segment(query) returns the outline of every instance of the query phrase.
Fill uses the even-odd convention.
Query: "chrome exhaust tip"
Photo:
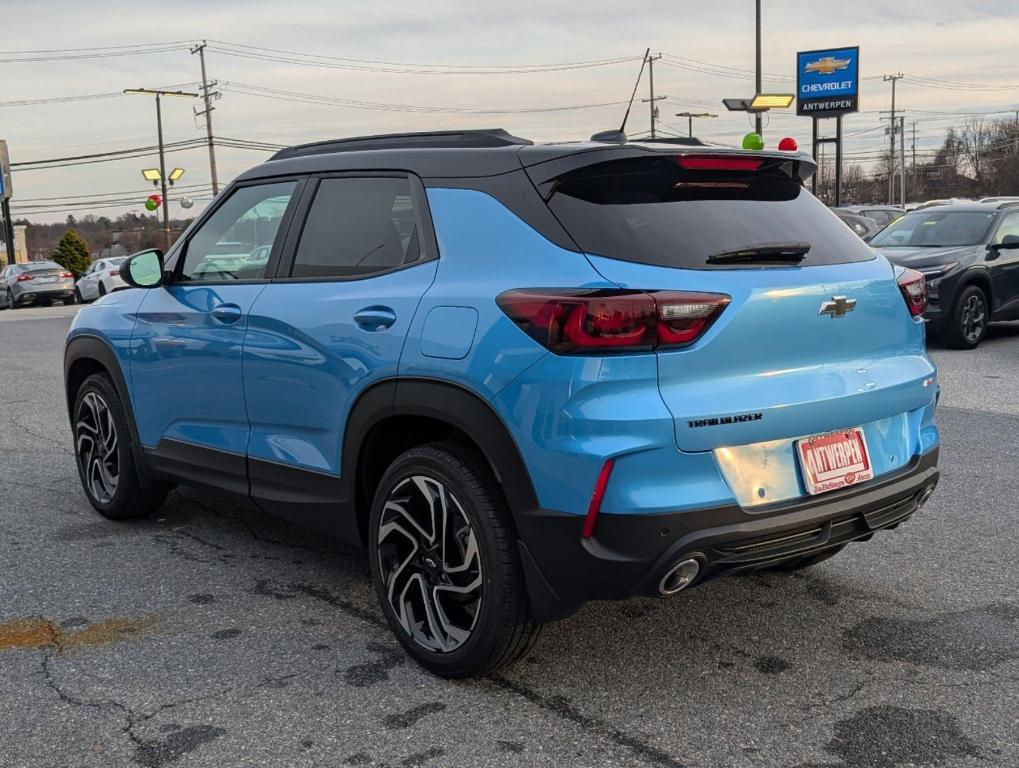
[[[921,493],[917,501],[917,508],[918,510],[925,505],[935,491],[936,484],[932,484],[925,487]]]
[[[700,564],[698,560],[691,558],[677,563],[664,575],[659,584],[658,591],[661,596],[671,596],[681,591],[692,583],[700,571]]]

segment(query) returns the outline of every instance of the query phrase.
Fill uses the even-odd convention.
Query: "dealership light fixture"
[[[157,186],[162,177],[159,169],[144,169],[142,172],[143,178],[147,181],[151,181],[155,187]]]
[[[180,179],[185,173],[185,169],[179,167],[174,169],[169,173],[168,179],[171,185]]]
[[[773,109],[784,109],[789,107],[795,99],[795,94],[756,94],[749,104],[749,111],[754,112],[758,112]]]

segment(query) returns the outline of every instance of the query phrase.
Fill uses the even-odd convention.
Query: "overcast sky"
[[[660,106],[664,131],[686,132],[686,119],[671,116],[680,111],[719,112],[719,119],[700,121],[696,134],[713,141],[736,144],[749,127],[746,115],[724,113],[721,97],[753,95],[753,78],[738,72],[720,76],[717,69],[752,70],[754,63],[753,0],[607,2],[602,0],[518,2],[348,2],[344,0],[180,0],[174,3],[3,0],[4,52],[0,54],[0,138],[8,139],[12,162],[103,152],[155,144],[154,104],[149,97],[126,96],[16,107],[9,102],[118,92],[127,87],[155,87],[199,81],[199,61],[183,47],[158,53],[56,61],[25,61],[31,51],[207,40],[349,59],[458,66],[523,65],[633,58],[615,65],[527,74],[420,74],[365,71],[250,58],[210,50],[207,60],[210,76],[226,84],[213,116],[217,136],[285,144],[358,134],[456,127],[503,127],[534,140],[577,139],[619,124],[635,79],[645,47],[674,57],[655,65],[655,92],[669,96]],[[796,51],[836,46],[861,46],[862,112],[845,119],[848,158],[866,158],[886,143],[876,112],[889,108],[890,87],[879,76],[900,71],[913,76],[982,85],[978,88],[939,88],[903,80],[898,85],[898,104],[917,125],[918,148],[936,146],[948,126],[965,118],[942,113],[1019,109],[1019,65],[1019,1],[989,0],[974,5],[944,0],[825,3],[790,0],[764,0],[764,90],[792,92]],[[68,212],[118,214],[128,207],[50,210],[41,198],[138,193],[138,212],[149,192],[139,170],[156,165],[154,157],[14,173],[16,215],[42,221],[62,220]],[[510,110],[610,103],[598,108],[507,114],[417,113],[287,101],[252,94],[250,86],[364,102],[455,109]],[[166,142],[204,137],[188,99],[168,99],[163,105]],[[168,165],[187,169],[181,185],[198,186],[193,213],[201,208],[210,176],[206,150],[199,148],[168,155]],[[810,119],[773,111],[765,132],[770,146],[787,134],[809,146]],[[223,182],[266,157],[268,152],[222,148],[217,153]],[[648,105],[636,101],[627,131],[632,135],[648,130]],[[637,98],[648,96],[645,78]],[[174,200],[170,213],[182,213]]]

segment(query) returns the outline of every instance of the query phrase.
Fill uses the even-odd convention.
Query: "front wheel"
[[[989,317],[989,307],[987,297],[982,289],[975,285],[967,285],[960,292],[954,304],[951,317],[944,333],[944,341],[948,346],[959,349],[972,349],[979,345],[986,334]]]
[[[370,518],[369,555],[373,582],[386,619],[401,645],[419,664],[437,675],[454,678],[485,675],[524,656],[536,640],[541,625],[531,619],[512,522],[504,498],[486,463],[473,449],[450,443],[436,443],[410,449],[392,462],[377,488]]]
[[[148,515],[163,503],[168,487],[154,482],[143,488],[136,471],[130,433],[124,408],[110,378],[104,374],[94,374],[86,379],[76,394],[74,406],[74,430],[76,463],[83,488],[92,506],[105,517],[115,520],[124,520]]]

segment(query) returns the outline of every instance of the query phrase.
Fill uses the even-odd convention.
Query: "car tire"
[[[131,434],[124,407],[110,378],[105,374],[94,374],[84,381],[75,396],[73,410],[74,450],[79,476],[85,493],[93,507],[103,516],[112,520],[124,520],[143,517],[153,512],[162,504],[168,491],[168,486],[157,482],[142,484],[136,467]]]
[[[65,306],[73,305],[77,303],[77,298],[73,296],[63,299],[62,302]]]
[[[947,346],[958,349],[972,349],[978,346],[985,337],[990,313],[987,297],[983,289],[976,285],[971,284],[962,288],[955,300],[949,321],[942,336],[944,342]]]
[[[444,678],[480,677],[523,657],[535,643],[541,627],[531,616],[512,520],[504,497],[485,460],[471,447],[444,441],[412,448],[394,459],[377,487],[371,511],[368,537],[371,577],[388,624],[407,653],[426,669]]]
[[[100,282],[98,286],[98,297],[100,298],[106,295],[107,292],[102,282]]]
[[[3,299],[3,303],[4,304],[0,305],[0,310],[3,310],[11,308],[12,303],[10,298],[10,294],[5,290],[1,295]]]
[[[74,303],[79,304],[83,304],[84,302],[81,295],[80,290],[76,287],[74,291]]]

